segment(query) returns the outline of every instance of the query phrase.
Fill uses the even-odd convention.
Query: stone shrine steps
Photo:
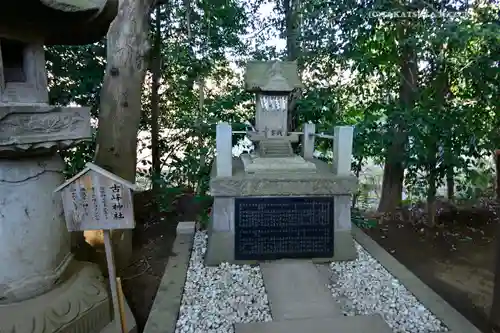
[[[392,333],[392,331],[382,318],[378,315],[346,317],[345,318],[327,286],[328,282],[326,276],[318,271],[317,266],[310,261],[281,260],[281,261],[268,262],[260,264],[273,318],[273,322],[247,323],[235,324],[235,333],[335,333],[360,333],[364,332],[377,333]]]
[[[293,150],[290,142],[282,140],[276,139],[269,139],[267,140],[263,140],[259,142],[259,151],[261,157],[293,157]]]

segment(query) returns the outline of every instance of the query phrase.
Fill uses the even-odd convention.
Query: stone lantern
[[[48,91],[44,52],[44,45],[65,44],[77,45],[95,42],[104,36],[117,12],[118,0],[26,0],[22,1],[3,1],[0,10],[0,332],[98,332],[110,324],[111,316],[108,292],[99,269],[95,265],[76,261],[70,251],[71,243],[70,235],[66,228],[60,195],[53,193],[54,189],[64,182],[64,163],[57,151],[70,147],[76,143],[91,138],[90,109],[86,107],[64,107],[48,105]]]

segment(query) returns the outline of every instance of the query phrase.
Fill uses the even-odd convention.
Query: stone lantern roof
[[[99,40],[107,33],[110,24],[116,15],[118,8],[118,0],[4,0],[0,5],[0,38],[14,39],[28,43],[36,41],[49,45],[59,44],[64,45],[74,45],[89,44]]]

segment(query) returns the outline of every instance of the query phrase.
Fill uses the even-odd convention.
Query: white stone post
[[[312,159],[313,157],[314,150],[315,146],[315,124],[311,123],[308,123],[304,124],[303,132],[302,145],[302,155],[304,159]]]
[[[353,142],[353,127],[349,126],[338,126],[334,128],[333,155],[333,170],[335,174],[340,175],[350,175],[351,173],[352,146]]]
[[[353,127],[349,126],[338,126],[334,128],[333,157],[333,170],[336,175],[343,176],[351,175],[351,162],[352,154],[353,132]],[[351,229],[351,202],[352,198],[351,195],[342,195],[338,196],[335,196],[334,202],[335,222],[335,231],[338,232],[344,231],[349,233]]]
[[[230,125],[226,122],[222,122],[216,125],[216,163],[217,177],[232,177],[232,130]]]

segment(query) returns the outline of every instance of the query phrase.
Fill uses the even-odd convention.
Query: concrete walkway
[[[271,309],[273,321],[264,323],[247,323],[235,324],[235,333],[248,333],[252,332],[269,333],[302,333],[306,332],[323,333],[357,333],[361,332],[380,333],[391,333],[392,331],[380,315],[344,317],[340,309],[331,294],[327,286],[328,282],[324,275],[320,273],[314,264],[310,261],[281,260],[273,262],[264,263],[260,265]]]

